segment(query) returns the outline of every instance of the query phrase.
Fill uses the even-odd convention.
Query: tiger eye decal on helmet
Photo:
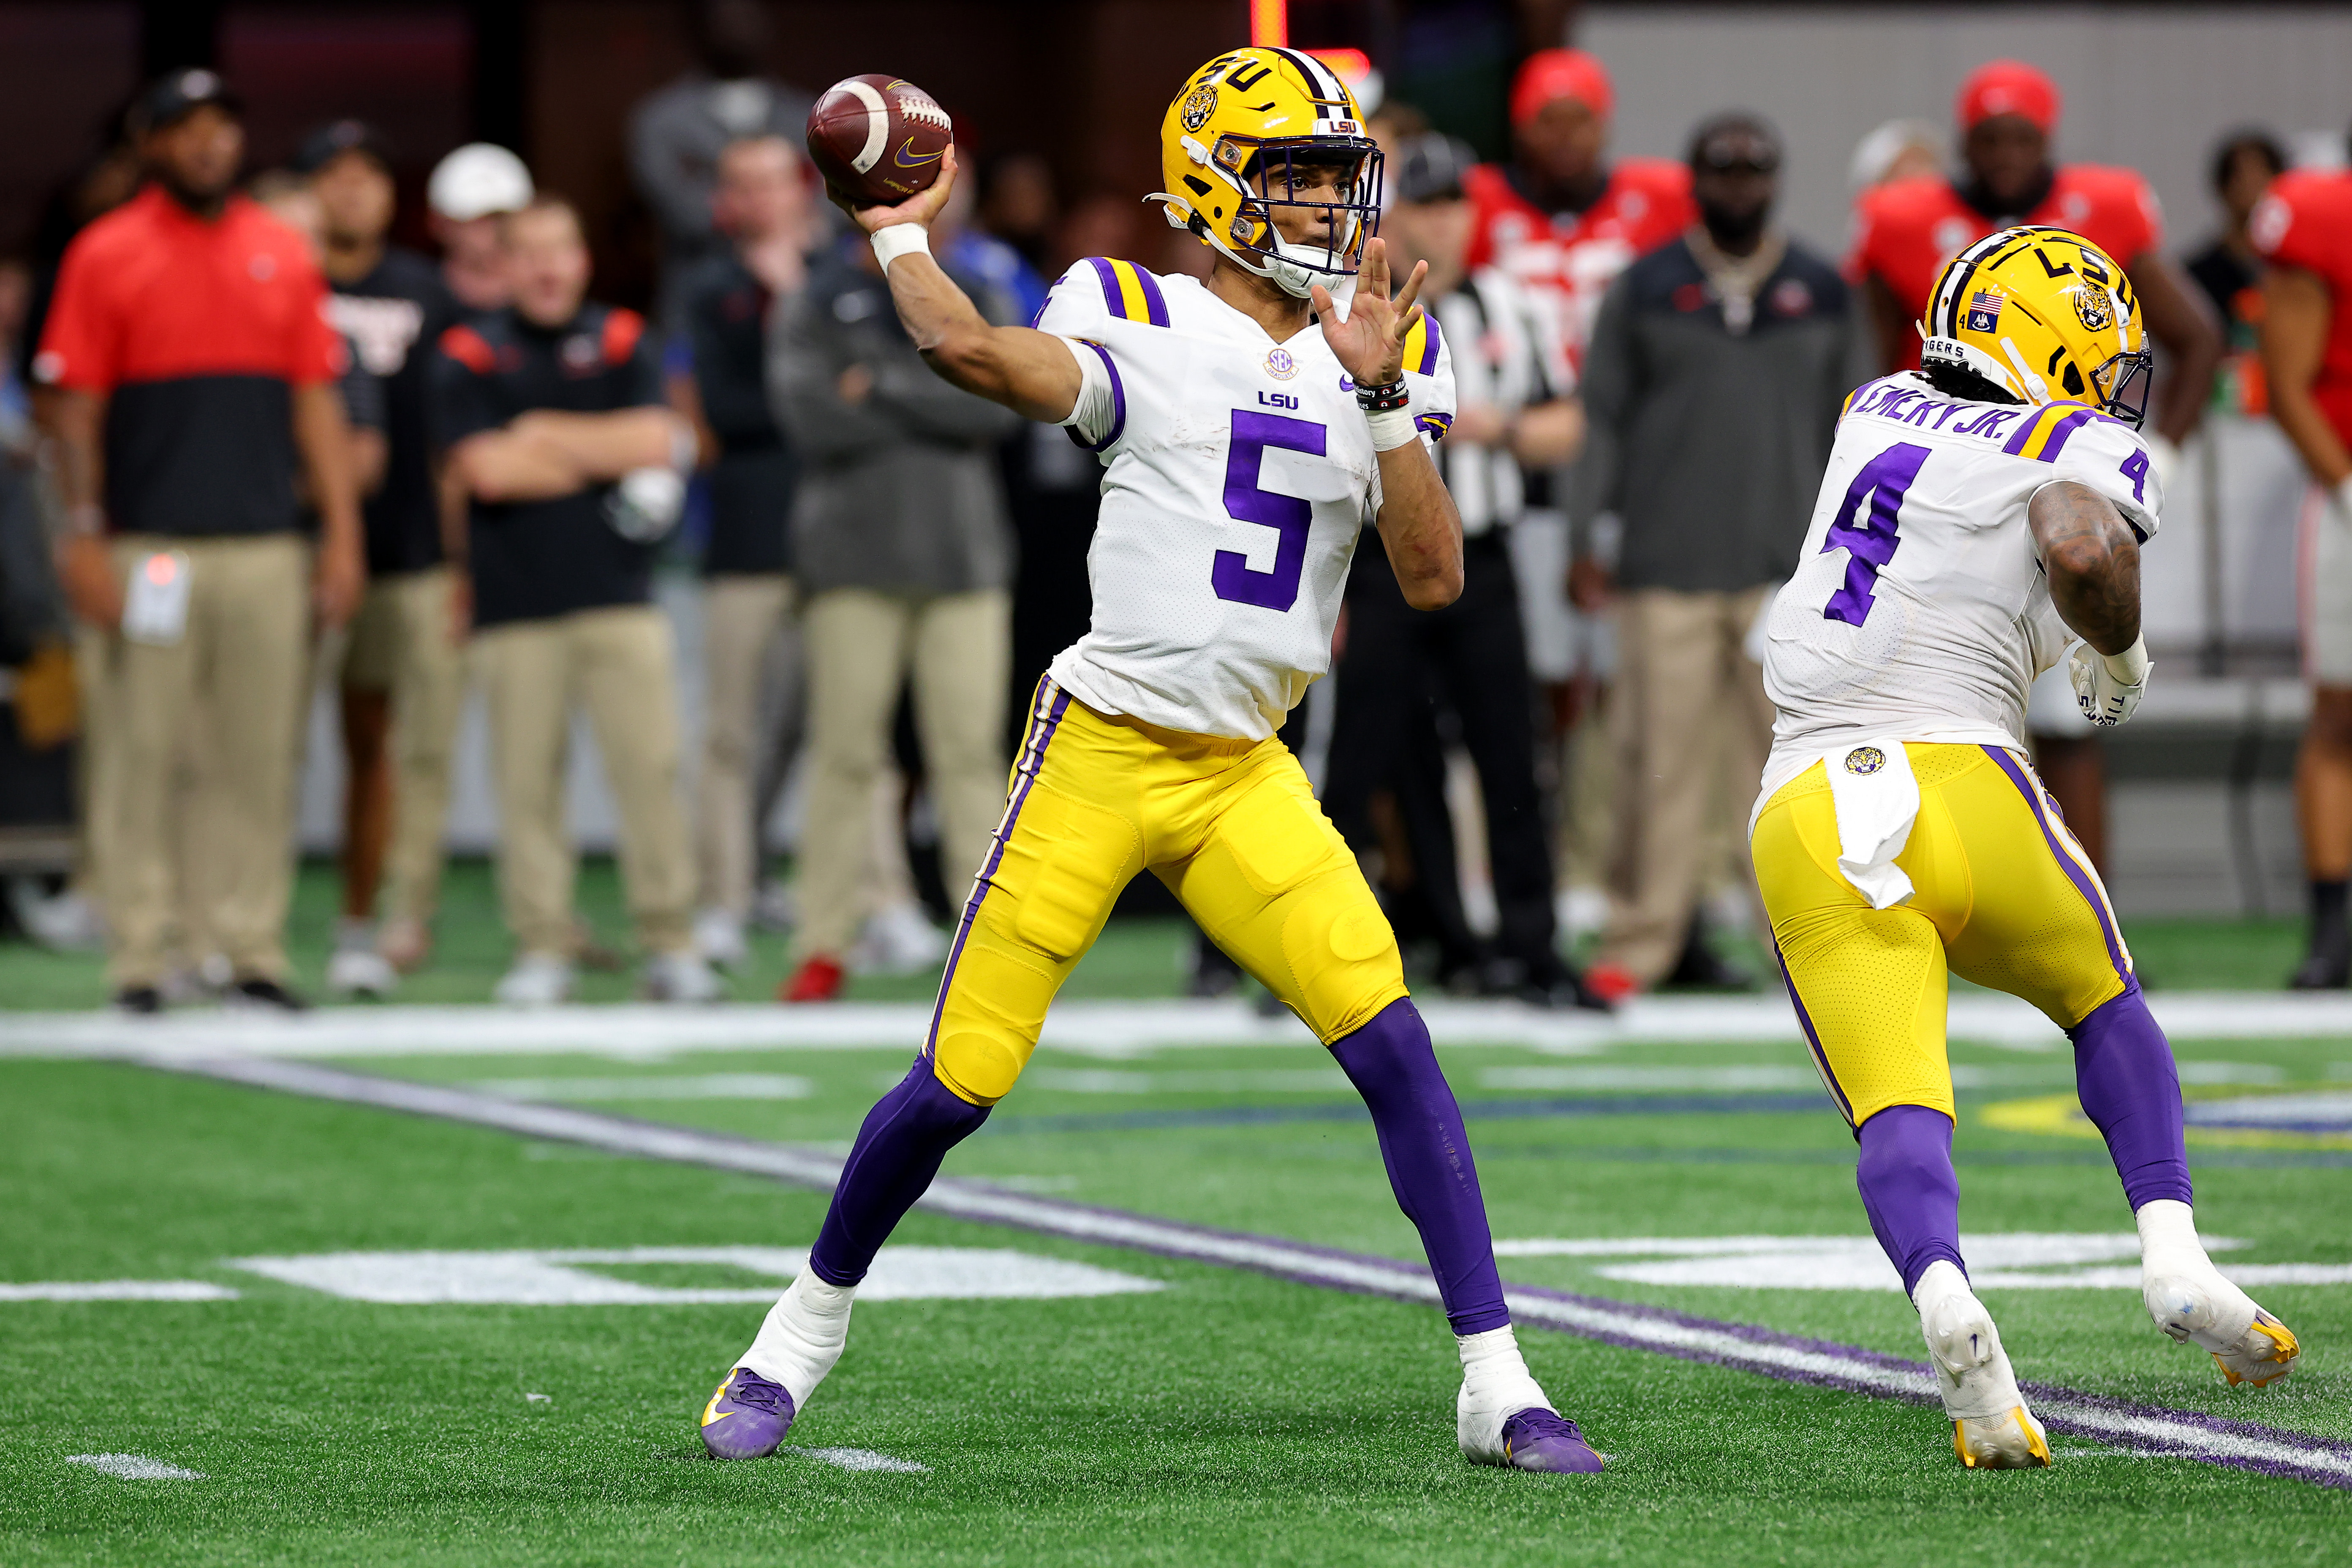
[[[1377,233],[1381,214],[1381,153],[1363,126],[1351,91],[1324,62],[1288,48],[1252,47],[1219,56],[1192,74],[1171,103],[1161,127],[1163,188],[1145,199],[1159,202],[1171,226],[1187,229],[1227,261],[1303,298],[1316,281],[1337,287],[1354,273],[1365,240]]]
[[[2028,405],[2078,397],[2137,426],[2144,420],[2153,363],[2144,322],[2124,268],[2083,237],[2051,226],[2023,226],[1996,232],[1963,250],[1944,268],[1920,323],[1923,367],[1961,369]]]

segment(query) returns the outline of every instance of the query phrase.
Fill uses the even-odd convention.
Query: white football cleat
[[[869,915],[846,957],[846,966],[854,974],[905,974],[919,973],[944,961],[949,939],[931,924],[919,905],[909,901],[889,905]]]
[[[2043,1429],[2027,1407],[1990,1315],[1972,1291],[1959,1269],[1947,1260],[1931,1264],[1913,1291],[1944,1409],[1954,1424],[1954,1451],[1967,1468],[2039,1468],[2053,1462]]]
[[[2137,1218],[2143,1245],[2143,1301],[2158,1326],[2175,1342],[2195,1344],[2210,1352],[2231,1386],[2244,1383],[2262,1388],[2290,1374],[2300,1353],[2295,1335],[2218,1271],[2197,1237],[2190,1206],[2174,1200],[2154,1200],[2141,1206]]]
[[[573,965],[568,959],[552,953],[527,952],[520,955],[494,989],[494,1000],[505,1005],[530,1008],[556,1006],[571,999],[574,982]]]

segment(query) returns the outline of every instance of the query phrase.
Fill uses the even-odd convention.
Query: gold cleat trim
[[[2222,1372],[2229,1385],[2235,1387],[2242,1383],[2257,1388],[2266,1387],[2287,1375],[2299,1353],[2299,1343],[2293,1332],[2275,1318],[2258,1309],[2252,1329],[2270,1342],[2271,1353],[2251,1358],[2258,1362],[2275,1363],[2279,1370],[2259,1377],[2238,1372],[2217,1352],[2214,1360]]]
[[[2027,1460],[2019,1464],[1981,1463],[1971,1451],[1966,1439],[1967,1420],[1956,1418],[1953,1423],[1954,1450],[1966,1468],[2047,1468],[2053,1462],[2044,1435],[2021,1405],[2013,1411],[2018,1426],[2027,1437]]]
[[[731,1370],[708,1403],[702,1415],[700,1426],[707,1426],[731,1416],[735,1412],[718,1413],[715,1409],[719,1399],[725,1395],[734,1375]]]

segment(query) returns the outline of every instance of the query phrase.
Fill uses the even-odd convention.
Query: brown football
[[[897,205],[930,186],[939,175],[943,153],[952,139],[952,121],[929,94],[908,81],[878,73],[868,73],[838,81],[820,97],[807,121],[806,142],[810,154],[829,184],[853,205]]]

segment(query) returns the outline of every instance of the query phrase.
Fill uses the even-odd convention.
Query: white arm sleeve
[[[1080,371],[1081,385],[1070,415],[1057,423],[1071,431],[1075,439],[1097,454],[1104,453],[1123,436],[1126,412],[1124,392],[1111,353],[1097,342],[1065,336],[1061,339],[1073,355]]]

